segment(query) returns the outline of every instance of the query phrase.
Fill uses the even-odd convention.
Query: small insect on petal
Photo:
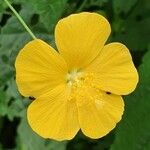
[[[32,96],[29,96],[30,101],[31,100],[35,100],[36,98]]]
[[[112,92],[108,92],[107,90],[106,94],[110,95],[111,93]]]

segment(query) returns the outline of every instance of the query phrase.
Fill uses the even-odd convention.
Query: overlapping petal
[[[31,105],[29,106],[27,114],[28,114],[28,120],[30,125],[33,130],[41,136],[45,138],[48,138],[60,140],[67,140],[71,139],[75,136],[79,129],[78,117],[77,108],[75,101],[69,101],[70,89],[67,88],[66,85],[59,85],[59,86],[55,88],[49,92],[41,96],[31,103]]]
[[[82,12],[84,13],[74,14],[69,16],[59,21],[57,25],[56,24],[55,34],[55,38],[57,47],[60,53],[65,59],[66,60],[69,67],[70,68],[82,68],[87,65],[97,56],[107,39],[111,31],[110,26],[107,20],[102,16],[98,14],[94,13]]]
[[[22,95],[26,96],[30,96],[37,97],[52,89],[59,84],[65,82],[65,75],[67,71],[67,66],[63,58],[49,45],[43,41],[38,39],[30,42],[22,49],[17,57],[15,65],[16,69],[16,79],[18,87],[19,90]]]
[[[126,46],[120,43],[113,43],[106,45],[101,51],[99,55],[86,69],[86,71],[94,74],[94,79],[93,83],[99,86],[99,88],[105,91],[108,91],[118,95],[123,95],[131,93],[135,88],[137,84],[138,80],[138,74],[136,69],[133,63],[132,58],[129,51]]]
[[[88,137],[96,139],[104,136],[110,132],[116,125],[121,119],[124,109],[124,103],[121,96],[119,96],[111,94],[110,95],[105,93],[106,92],[101,92],[100,96],[96,98],[95,95],[92,90],[89,89],[89,92],[92,98],[93,95],[93,97],[92,101],[90,97],[86,97],[86,99],[84,105],[78,105],[79,121],[80,126],[83,133]]]

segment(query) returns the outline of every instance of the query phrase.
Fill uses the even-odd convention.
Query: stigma
[[[76,86],[74,85],[78,86],[77,85],[79,86],[84,79],[84,73],[79,69],[74,69],[70,71],[69,71],[66,78],[66,81],[69,86]]]

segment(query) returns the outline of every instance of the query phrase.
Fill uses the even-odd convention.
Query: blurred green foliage
[[[111,24],[112,28],[112,33],[109,39],[109,42],[114,41],[118,41],[124,43],[130,50],[135,64],[139,71],[140,77],[140,82],[135,92],[128,96],[124,97],[126,106],[122,121],[118,125],[109,135],[97,140],[92,140],[79,133],[72,141],[58,142],[51,140],[44,140],[34,133],[28,125],[26,119],[26,108],[31,101],[22,97],[17,90],[15,82],[15,74],[14,63],[16,56],[19,51],[31,38],[10,10],[6,5],[3,0],[0,0],[0,149],[5,150],[9,149],[20,150],[88,150],[86,149],[95,150],[150,150],[150,73],[150,0],[40,0],[9,0],[30,27],[37,37],[50,43],[55,46],[53,34],[55,25],[59,19],[73,13],[84,11],[96,12],[105,16]]]

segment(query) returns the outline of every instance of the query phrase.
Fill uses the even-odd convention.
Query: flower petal
[[[125,95],[131,93],[135,88],[137,84],[138,80],[138,74],[136,69],[133,63],[132,58],[129,51],[126,46],[120,43],[112,43],[107,45],[102,49],[102,50],[97,58],[87,67],[86,71],[92,73],[90,72],[94,73],[95,78],[93,82],[94,82],[94,84],[98,85],[100,89],[111,92],[118,95]]]
[[[69,96],[70,92],[68,88],[67,89],[65,85],[59,85],[59,86],[47,93],[42,96],[41,96],[31,103],[31,104],[28,109],[27,116],[29,123],[31,127],[36,133],[45,138],[49,138],[61,141],[62,140],[67,140],[71,139],[75,136],[79,129],[78,118],[76,103],[73,101],[68,101]]]
[[[110,95],[105,93],[106,92],[101,92],[101,96],[100,96],[96,98],[95,96],[95,99],[91,100],[90,97],[86,99],[86,105],[84,102],[84,105],[78,105],[78,108],[79,122],[82,132],[87,136],[95,139],[100,138],[104,136],[110,132],[116,125],[121,119],[124,109],[124,103],[121,96],[119,96],[111,94]],[[89,91],[90,94],[92,94],[92,91]],[[94,97],[94,95],[90,95],[92,96]]]
[[[61,56],[51,47],[48,44],[41,40],[37,39],[30,42],[20,51],[15,63],[16,71],[16,79],[17,85],[21,94],[25,96],[30,96],[37,97],[50,90],[59,84],[65,81],[64,79],[64,75],[67,70],[67,66],[65,62]]]
[[[60,53],[64,57],[68,64],[70,68],[81,68],[89,64],[98,54],[104,45],[111,31],[110,25],[109,24],[107,20],[102,16],[98,14],[94,13],[82,12],[84,13],[74,14],[69,16],[59,21],[57,25],[56,24],[55,34],[55,38],[57,47]]]

